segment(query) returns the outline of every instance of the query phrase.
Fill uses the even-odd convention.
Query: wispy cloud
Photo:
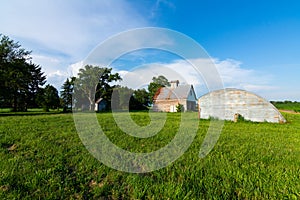
[[[193,84],[196,90],[197,96],[200,96],[210,91],[207,89],[209,88],[207,79],[211,79],[209,83],[213,83],[214,80],[221,80],[215,76],[219,76],[223,82],[225,88],[227,87],[247,90],[269,98],[271,98],[268,93],[272,90],[276,90],[277,88],[272,86],[271,82],[272,78],[268,75],[262,75],[259,71],[244,69],[241,62],[233,59],[220,60],[215,58],[216,59],[196,59],[191,62],[198,64],[198,71],[188,62],[184,60],[177,60],[167,63],[149,63],[146,65],[142,65],[138,68],[133,69],[129,71],[123,70],[119,70],[124,80],[121,84],[133,88],[144,87],[147,83],[151,82],[153,76],[164,75],[169,80],[178,80],[182,83],[189,84]],[[219,74],[212,74],[211,77],[204,77],[211,72],[211,67],[215,67]]]
[[[53,83],[52,85],[58,89],[59,91],[60,89],[67,77],[69,77],[69,74],[67,72],[58,70],[53,72],[52,72],[47,75],[47,79],[49,83]]]
[[[130,28],[138,27],[147,23],[133,10],[126,1],[116,0],[107,0],[99,1],[95,0],[87,1],[64,1],[54,0],[45,2],[37,0],[28,0],[26,1],[14,0],[1,3],[2,10],[1,13],[1,18],[6,20],[1,20],[0,24],[4,33],[26,40],[31,40],[41,48],[53,49],[56,51],[66,53],[77,58],[81,58],[87,55],[82,53],[88,53],[91,48],[106,38],[123,30]]]
[[[73,63],[83,60],[94,47],[101,42],[112,35],[131,28],[142,27],[148,25],[147,21],[126,1],[120,0],[113,0],[67,1],[53,0],[49,1],[29,0],[25,1],[15,0],[1,2],[0,23],[1,33],[8,35],[18,42],[24,47],[29,50],[33,50],[33,61],[42,66],[48,77],[53,77],[56,71],[63,71],[66,76],[68,66]],[[55,84],[53,79],[47,79],[51,84]]]
[[[69,71],[71,76],[77,76],[77,75],[79,71],[79,69],[83,68],[84,66],[83,61],[79,61],[79,62],[72,64],[68,67],[68,71]]]
[[[215,64],[217,68],[220,73],[222,79],[225,86],[226,87],[236,88],[243,89],[255,92],[260,92],[268,90],[273,90],[277,88],[271,85],[272,76],[268,74],[263,73],[263,74],[256,70],[250,69],[246,69],[242,67],[242,62],[232,59],[218,60],[220,59],[214,59]]]
[[[154,18],[159,17],[159,13],[160,13],[162,9],[163,11],[162,7],[167,7],[169,11],[170,10],[175,11],[176,7],[171,1],[167,0],[157,0],[153,6],[151,10],[150,17],[150,18]]]
[[[59,88],[67,77],[76,75],[79,68],[83,66],[83,62],[90,51],[106,39],[113,35],[126,30],[150,25],[147,19],[147,17],[134,8],[130,2],[123,0],[91,0],[87,2],[78,0],[70,1],[66,1],[54,0],[45,2],[38,0],[29,0],[25,1],[17,0],[10,0],[1,3],[0,21],[1,33],[8,35],[18,42],[24,47],[29,50],[33,50],[32,58],[34,62],[41,65],[47,76],[48,83],[52,84]],[[241,62],[236,60],[230,59],[221,60],[217,59],[212,59],[223,81],[225,87],[231,87],[249,90],[263,95],[278,88],[271,86],[272,77],[254,70],[243,68]],[[202,94],[206,87],[204,79],[189,63],[179,59],[166,62],[163,58],[161,62],[151,62],[143,61],[147,70],[151,69],[152,71],[145,80],[151,80],[152,75],[160,75],[157,73],[165,73],[169,80],[177,79],[200,87],[198,94]],[[133,38],[118,38],[122,41],[122,46],[119,45],[120,41],[115,41],[115,44],[111,44],[111,52],[102,52],[101,56],[117,52],[137,46],[136,42],[143,46],[146,37],[148,43],[154,44],[156,41],[156,46],[169,44],[173,42],[170,38],[159,36],[155,37],[146,35],[139,38]],[[172,13],[176,8],[172,2],[167,0],[157,0],[150,11],[153,17],[158,17],[163,7],[163,11],[170,10]],[[117,70],[124,76],[132,76],[134,72],[127,73],[128,69],[117,68]],[[193,60],[202,66],[207,66],[208,61],[204,59],[195,59]],[[201,72],[205,72],[210,67],[203,67]],[[140,57],[136,51],[136,55],[132,54],[135,57]],[[215,75],[211,73],[211,78]],[[126,45],[123,41],[127,41]]]

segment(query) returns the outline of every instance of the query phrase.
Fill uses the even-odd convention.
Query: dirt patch
[[[9,190],[9,186],[7,185],[2,185],[1,187],[0,185],[0,190],[4,192]]]

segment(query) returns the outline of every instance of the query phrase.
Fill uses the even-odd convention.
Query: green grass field
[[[0,114],[0,199],[159,199],[300,199],[300,115],[283,114],[289,122],[285,124],[277,124],[242,122],[237,123],[225,122],[220,138],[211,153],[203,159],[198,159],[199,150],[209,125],[209,121],[205,120],[199,121],[199,129],[196,137],[189,149],[176,161],[167,167],[150,173],[140,174],[132,174],[118,171],[105,166],[92,156],[85,148],[77,134],[71,114],[63,114],[55,113],[47,114],[37,112],[33,115],[9,115],[4,113]],[[149,152],[160,148],[167,144],[175,135],[178,124],[179,114],[175,113],[168,114],[168,118],[163,130],[155,136],[147,139],[138,139],[127,136],[118,129],[110,113],[97,114],[99,122],[112,142],[125,149],[138,152]],[[132,117],[138,124],[145,125],[150,121],[147,113],[132,113]]]
[[[300,102],[285,101],[281,102],[283,101],[279,101],[275,102],[272,102],[273,105],[278,109],[284,110],[288,110],[296,112],[300,112]]]

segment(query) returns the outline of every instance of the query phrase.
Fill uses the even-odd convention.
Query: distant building
[[[199,98],[198,101],[199,112],[200,118],[207,119],[212,117],[224,120],[230,120],[235,121],[237,116],[241,116],[246,120],[257,122],[265,122],[282,123],[287,122],[281,114],[271,103],[255,94],[251,93],[247,91],[236,89],[224,89],[211,92]]]
[[[98,99],[95,103],[95,111],[102,111],[106,110],[107,105],[107,101],[105,99],[102,98]]]
[[[177,111],[176,107],[180,104],[184,107],[184,111],[197,111],[196,107],[197,99],[193,86],[188,84],[180,85],[178,80],[170,82],[171,86],[169,87],[161,87],[156,93],[153,100],[153,111],[155,111],[160,112],[158,111],[167,112],[175,112]]]

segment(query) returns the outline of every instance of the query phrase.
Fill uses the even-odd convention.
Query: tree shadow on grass
[[[25,112],[0,112],[0,117],[11,116],[28,116],[43,115],[47,115],[62,114],[71,113],[71,112],[55,111],[46,112],[44,111],[27,111]]]

